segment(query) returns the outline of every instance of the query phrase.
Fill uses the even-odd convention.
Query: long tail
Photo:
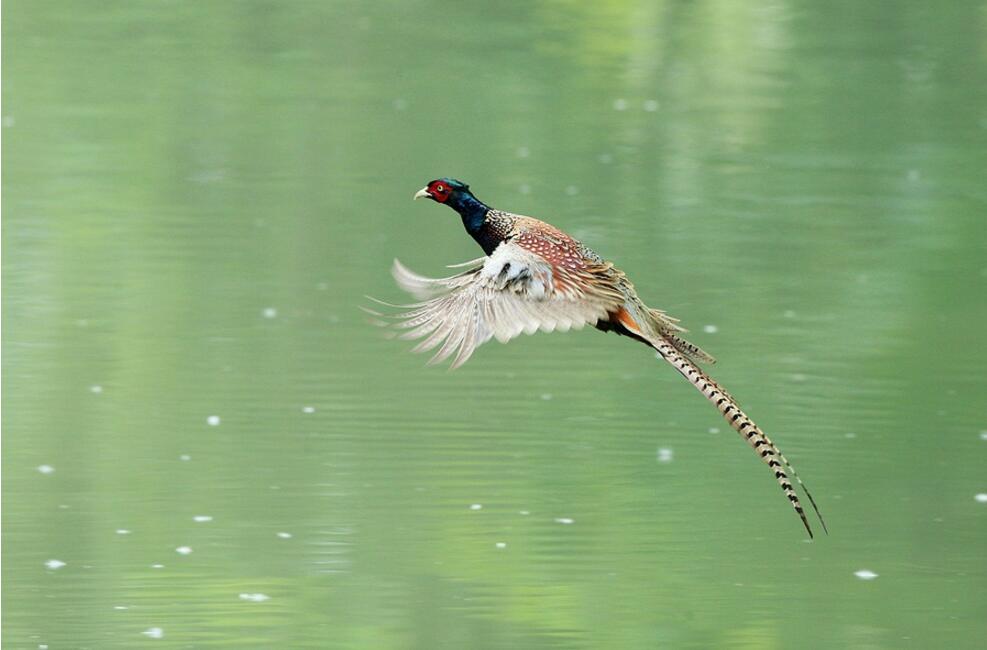
[[[797,494],[791,483],[785,470],[786,466],[805,493],[824,529],[828,533],[825,523],[810,493],[789,462],[767,435],[742,411],[736,401],[727,393],[708,375],[671,343],[662,338],[648,337],[648,341],[662,359],[666,360],[710,401],[715,405],[734,430],[738,432],[773,471],[776,479],[797,513],[811,538],[813,533]]]

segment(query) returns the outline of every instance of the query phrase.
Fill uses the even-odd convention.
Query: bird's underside
[[[590,325],[628,337],[650,347],[707,398],[768,465],[811,537],[812,531],[788,472],[801,485],[818,516],[818,509],[797,474],[768,436],[741,410],[737,402],[699,367],[699,363],[714,363],[714,358],[682,337],[677,321],[658,309],[647,308],[623,273],[591,250],[558,229],[535,219],[489,210],[486,218],[496,225],[496,219],[507,219],[510,229],[488,256],[454,267],[464,270],[445,278],[429,278],[416,274],[395,260],[392,272],[399,286],[419,300],[394,316],[389,325],[400,331],[400,339],[421,339],[413,350],[419,352],[437,349],[429,363],[438,363],[451,358],[453,369],[465,363],[478,347],[493,338],[503,343],[524,333],[564,331]]]

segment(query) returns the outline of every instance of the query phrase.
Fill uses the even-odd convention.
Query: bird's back
[[[601,264],[606,262],[601,256],[584,244],[567,233],[551,224],[533,217],[491,210],[487,218],[496,225],[496,229],[505,231],[512,240],[525,247],[533,247],[539,249],[531,251],[543,255],[548,262],[570,265],[581,260],[593,264]]]

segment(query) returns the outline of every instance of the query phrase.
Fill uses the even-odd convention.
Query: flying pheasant
[[[432,181],[413,196],[447,205],[460,214],[464,227],[487,256],[455,267],[467,269],[450,277],[434,279],[417,275],[395,260],[392,273],[400,286],[421,301],[405,307],[410,310],[396,316],[395,327],[405,330],[400,338],[424,339],[413,349],[417,352],[439,348],[429,363],[437,363],[453,356],[452,369],[464,364],[478,346],[493,338],[505,342],[524,333],[577,329],[589,324],[605,332],[612,331],[650,346],[717,407],[722,415],[769,467],[812,538],[813,533],[797,494],[786,472],[786,467],[805,492],[825,531],[825,524],[812,498],[792,466],[765,433],[742,411],[737,402],[697,365],[716,361],[708,353],[683,338],[676,319],[645,305],[623,273],[579,241],[541,220],[493,209],[476,198],[465,183],[448,177]]]

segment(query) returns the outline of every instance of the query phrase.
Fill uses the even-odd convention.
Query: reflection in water
[[[980,4],[826,7],[795,3],[539,3],[491,8],[388,3],[184,4],[125,3],[87,8],[56,2],[10,3],[5,12],[4,137],[4,635],[12,647],[130,647],[136,646],[513,648],[642,647],[975,647],[983,637],[984,437],[984,283],[985,62]],[[408,196],[425,181],[448,173],[469,180],[496,206],[545,218],[620,264],[651,302],[679,316],[720,361],[716,371],[811,482],[833,534],[809,544],[735,437],[679,377],[622,340],[583,332],[485,346],[455,374],[427,368],[399,342],[383,340],[356,309],[366,294],[398,299],[386,270],[395,256],[426,273],[478,254],[455,218],[412,205]]]

